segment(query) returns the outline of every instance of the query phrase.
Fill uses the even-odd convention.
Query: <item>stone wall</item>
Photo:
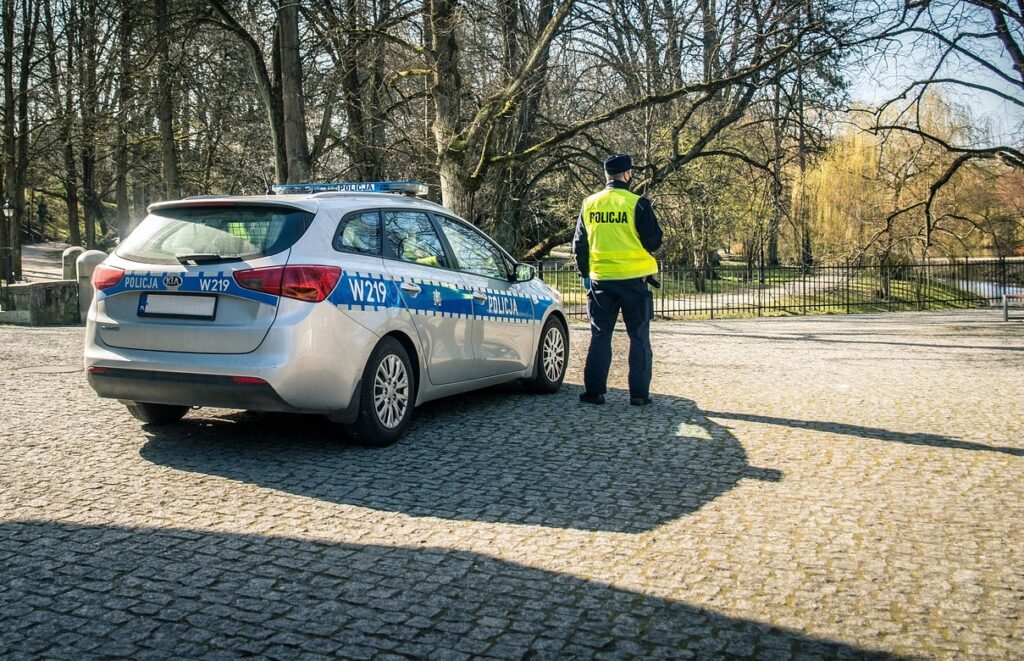
[[[0,323],[6,323],[36,325],[52,325],[79,324],[79,291],[78,282],[74,280],[55,281],[6,285],[0,287]]]

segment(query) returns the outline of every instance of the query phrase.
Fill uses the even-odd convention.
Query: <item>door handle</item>
[[[486,303],[487,299],[486,295],[480,292],[474,292],[472,295],[473,299],[481,303]]]
[[[400,285],[401,289],[415,297],[417,295],[422,292],[422,288],[414,283],[410,282],[402,282]]]

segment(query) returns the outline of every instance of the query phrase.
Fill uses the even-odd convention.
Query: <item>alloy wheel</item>
[[[378,419],[383,426],[389,429],[395,429],[404,418],[409,405],[409,376],[404,362],[397,356],[389,353],[380,363],[375,374],[373,395],[374,399],[374,408]]]
[[[546,378],[552,382],[556,382],[561,376],[565,361],[565,342],[562,334],[557,326],[551,326],[545,336],[543,346],[543,366]]]

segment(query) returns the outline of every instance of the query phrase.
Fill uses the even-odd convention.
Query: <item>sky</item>
[[[991,129],[993,142],[1021,145],[1024,141],[1024,109],[993,94],[953,85],[940,85],[932,88],[941,90],[945,98],[967,108],[978,123],[987,123]],[[910,82],[931,71],[912,62],[895,62],[867,69],[855,70],[846,73],[851,82],[850,95],[854,105],[875,106],[900,94]],[[978,84],[989,86],[1019,99],[1024,98],[1020,89],[1014,89],[993,75],[979,75],[975,73],[968,75],[961,74],[962,78]]]
[[[884,49],[867,54],[863,62],[851,63],[844,73],[851,83],[850,94],[854,102],[872,106],[899,95],[912,81],[934,77],[953,78],[988,87],[1024,102],[1024,87],[1011,85],[980,64],[962,56],[951,55],[946,57],[940,70],[934,74],[935,64],[940,61],[944,48],[937,39],[922,39],[919,35],[888,40]],[[992,143],[1024,145],[1024,107],[1007,101],[992,93],[949,84],[942,84],[931,88],[940,90],[947,100],[967,108],[978,123],[985,122],[990,126]],[[946,16],[938,13],[944,10],[937,3],[932,15],[935,24],[949,26],[941,32],[950,39],[959,34],[961,44],[1010,77],[1019,80],[1019,74],[1013,72],[1010,58],[999,42],[991,38],[972,40],[963,36],[967,32],[985,32],[990,20],[986,14],[970,15],[970,9],[952,3],[945,6]],[[1020,40],[1024,35],[1015,35]]]

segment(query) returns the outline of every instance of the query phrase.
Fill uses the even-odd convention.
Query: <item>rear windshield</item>
[[[244,260],[276,254],[289,248],[302,236],[312,221],[313,213],[288,208],[265,206],[225,206],[221,207],[194,207],[161,209],[149,215],[119,246],[115,251],[118,256],[131,261],[166,264]]]

